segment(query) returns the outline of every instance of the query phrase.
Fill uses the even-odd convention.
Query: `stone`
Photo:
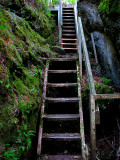
[[[93,34],[94,36],[95,44],[97,52],[98,58],[98,60],[101,66],[101,68],[104,72],[104,73],[108,78],[112,79],[113,83],[117,86],[120,86],[120,64],[118,56],[114,47],[111,41],[105,34],[98,32],[94,32]]]
[[[59,46],[52,46],[52,48],[51,48],[53,51],[58,53],[61,54],[61,55],[66,53],[64,49]]]
[[[96,31],[100,31],[103,30],[103,24],[102,20],[98,11],[98,9],[97,5],[93,4],[89,2],[84,1],[79,3],[78,4],[78,16],[81,16],[83,25],[83,27],[87,29],[88,32]]]

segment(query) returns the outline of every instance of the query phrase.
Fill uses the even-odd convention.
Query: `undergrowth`
[[[35,134],[38,115],[41,104],[42,92],[39,88],[42,84],[44,74],[43,72],[44,64],[42,60],[42,56],[48,57],[52,57],[58,55],[50,50],[50,45],[46,43],[49,42],[43,37],[51,36],[53,26],[52,26],[50,22],[51,16],[47,17],[48,13],[41,13],[41,18],[37,12],[38,11],[33,11],[33,14],[36,19],[40,17],[39,22],[41,21],[43,28],[39,33],[31,27],[33,24],[30,25],[30,22],[26,21],[27,17],[23,19],[12,12],[5,10],[4,7],[0,6],[0,68],[0,128],[0,159],[11,160],[15,160],[24,159],[29,156],[29,149],[31,148],[32,138]],[[7,3],[7,2],[2,0],[2,3]],[[16,1],[17,4],[20,1]]]

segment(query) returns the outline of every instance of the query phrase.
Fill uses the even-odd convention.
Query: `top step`
[[[64,10],[74,10],[74,8],[68,7],[64,8],[62,9]]]

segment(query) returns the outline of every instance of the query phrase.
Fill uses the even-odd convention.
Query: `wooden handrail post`
[[[91,33],[91,37],[93,46],[94,53],[96,62],[98,65],[98,61],[96,49],[94,40],[93,33]]]
[[[62,0],[60,0],[60,4],[59,13],[59,18],[60,16],[59,21],[59,45],[61,45],[62,33]]]
[[[96,160],[96,129],[95,114],[95,99],[94,95],[90,95],[90,136],[91,150],[91,160]]]
[[[81,37],[83,50],[85,61],[86,68],[87,74],[87,75],[89,82],[90,93],[93,95],[97,94],[96,93],[95,89],[94,82],[92,74],[92,72],[89,60],[88,54],[87,47],[84,34],[82,23],[81,19],[79,16],[78,21],[79,25],[81,34]]]

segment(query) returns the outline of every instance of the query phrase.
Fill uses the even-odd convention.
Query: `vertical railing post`
[[[59,13],[59,45],[61,45],[62,33],[62,0],[60,0],[60,4]]]
[[[98,65],[98,61],[96,49],[94,40],[93,33],[91,33],[91,37],[93,46],[94,53],[96,62]]]
[[[94,95],[90,95],[90,136],[91,150],[91,158],[89,159],[93,160],[96,160],[96,129],[95,114],[95,99]]]

